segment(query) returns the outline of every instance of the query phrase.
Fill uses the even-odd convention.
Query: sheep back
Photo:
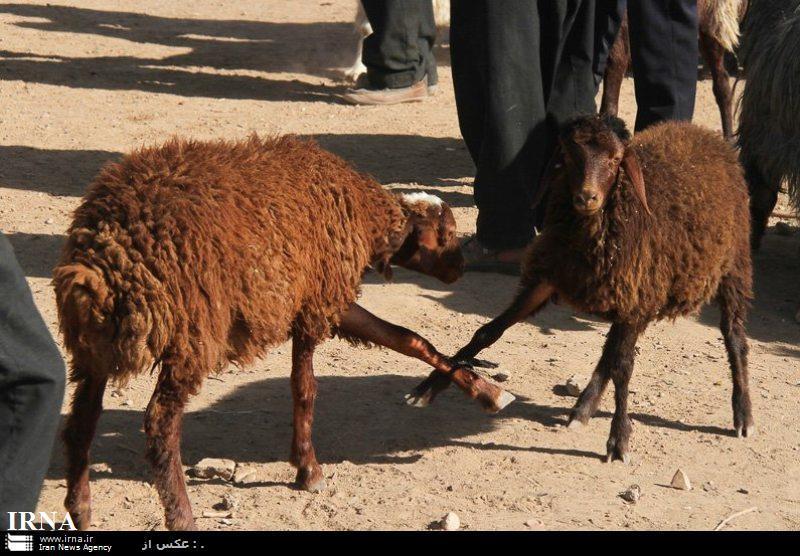
[[[373,180],[354,171],[345,162],[311,142],[289,137],[262,139],[255,136],[237,143],[171,140],[161,147],[143,148],[102,169],[76,213],[55,278],[57,294],[66,299],[86,274],[103,285],[103,295],[97,293],[98,287],[82,287],[82,295],[72,295],[79,303],[59,303],[63,329],[76,328],[64,338],[72,353],[88,349],[114,354],[107,370],[120,380],[158,361],[169,363],[191,381],[230,362],[245,364],[298,330],[318,340],[330,335],[347,307],[356,299],[363,273],[373,253],[388,241],[387,233],[406,225],[399,203]],[[94,326],[92,341],[82,340],[89,319]],[[91,308],[102,315],[91,319],[84,314]],[[86,293],[97,302],[93,308],[86,304]]]

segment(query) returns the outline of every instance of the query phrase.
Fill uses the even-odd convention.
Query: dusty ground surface
[[[607,325],[557,308],[514,328],[485,355],[499,362],[517,401],[496,417],[487,416],[455,390],[424,411],[404,406],[402,397],[429,369],[391,352],[356,350],[337,340],[326,343],[315,358],[320,387],[315,434],[317,452],[328,477],[329,490],[315,495],[290,489],[294,473],[287,461],[291,433],[288,346],[281,346],[251,368],[227,372],[207,382],[184,419],[183,456],[187,466],[210,456],[230,458],[255,472],[247,485],[189,479],[189,494],[197,517],[230,492],[240,500],[232,520],[198,519],[202,529],[423,529],[450,510],[470,529],[710,529],[730,513],[755,506],[759,509],[732,522],[730,529],[800,528],[800,327],[791,317],[800,297],[800,234],[781,236],[771,230],[756,260],[757,298],[750,325],[752,393],[760,435],[743,441],[732,436],[729,374],[714,307],[695,318],[651,326],[642,340],[632,386],[633,460],[631,465],[601,463],[613,405],[608,394],[598,415],[585,430],[567,432],[562,425],[573,402],[560,387],[572,374],[588,377],[599,355]],[[339,68],[350,63],[352,1],[251,0],[186,2],[89,0],[0,4],[0,228],[11,238],[40,308],[55,335],[56,321],[49,276],[74,208],[90,178],[104,162],[133,147],[178,133],[204,137],[241,137],[250,131],[308,133],[391,187],[438,192],[454,206],[462,231],[473,231],[475,215],[469,188],[473,169],[458,132],[446,46],[439,49],[442,82],[439,94],[423,104],[359,109],[338,103],[330,94],[343,89]],[[154,382],[145,375],[121,393],[108,392],[92,461],[107,465],[93,474],[94,520],[97,528],[162,528],[162,513],[143,458],[142,416]],[[469,274],[451,288],[401,270],[391,285],[368,277],[362,296],[367,308],[424,334],[447,353],[453,351],[509,301],[516,280],[492,274]],[[62,457],[57,447],[38,509],[59,510],[65,493]],[[696,120],[707,127],[720,128],[708,81],[700,82]],[[687,471],[695,489],[684,492],[667,487],[677,467]],[[621,114],[630,121],[634,115],[631,82],[625,81]],[[617,493],[636,483],[644,492],[637,505],[626,504]]]

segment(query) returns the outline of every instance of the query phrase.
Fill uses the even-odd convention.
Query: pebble
[[[252,483],[256,481],[256,474],[255,470],[242,467],[237,467],[235,472],[233,476],[233,482],[236,484],[248,484]]]
[[[89,466],[90,470],[97,473],[111,473],[112,471],[111,467],[105,463],[94,463]]]
[[[682,469],[678,469],[674,475],[671,482],[671,487],[681,490],[691,490],[692,488],[690,480],[688,476]]]
[[[131,406],[133,405],[133,401],[129,399],[125,399],[121,404],[123,406]]]
[[[509,375],[508,375],[504,373],[497,373],[492,376],[492,377],[495,381],[500,382],[505,382],[509,379]]]
[[[195,477],[209,479],[217,477],[227,481],[233,478],[235,472],[236,464],[233,460],[216,458],[204,458],[194,466],[191,469]]]
[[[221,501],[214,506],[215,509],[224,510],[232,510],[236,508],[239,503],[237,498],[233,495],[229,493],[225,493],[223,496]]]
[[[218,511],[204,510],[201,515],[205,518],[229,518],[232,516],[231,512],[225,511]]]
[[[582,391],[583,387],[582,383],[577,375],[573,375],[566,381],[565,386],[567,394],[571,396],[578,397]]]
[[[540,519],[533,518],[525,521],[524,525],[530,529],[539,530],[544,530],[544,524]]]
[[[448,512],[440,521],[440,529],[447,531],[456,531],[460,529],[461,525],[460,519],[458,515],[452,512]]]
[[[641,489],[639,485],[635,484],[619,494],[620,497],[624,500],[631,503],[636,503],[641,496]]]

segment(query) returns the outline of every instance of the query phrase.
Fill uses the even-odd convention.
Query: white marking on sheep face
[[[440,197],[423,192],[416,192],[414,193],[402,194],[402,197],[406,203],[411,204],[420,202],[422,203],[439,207],[443,206],[444,202]]]

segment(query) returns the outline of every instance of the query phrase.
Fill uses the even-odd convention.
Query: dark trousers
[[[539,216],[530,206],[542,172],[554,147],[558,123],[580,113],[595,112],[592,66],[594,55],[594,0],[452,0],[450,44],[455,95],[461,132],[476,167],[474,198],[478,208],[477,237],[484,246],[497,249],[521,247],[530,242]]]
[[[421,80],[427,75],[429,85],[434,85],[438,82],[435,59],[432,51],[436,37],[436,29],[431,0],[362,0],[362,5],[374,32],[364,40],[362,60],[367,69],[367,75],[371,85],[377,88],[398,88],[407,87]]]
[[[9,511],[34,511],[50,459],[54,438],[59,422],[65,382],[65,371],[61,356],[34,303],[24,275],[17,262],[8,240],[0,233],[0,527],[7,529]]]
[[[696,0],[652,0],[627,2],[623,0],[610,0],[607,5],[616,4],[617,17],[609,16],[608,21],[615,36],[627,3],[632,63],[637,109],[635,129],[639,131],[655,123],[667,120],[692,120],[695,101],[699,50],[698,45],[698,20]]]

